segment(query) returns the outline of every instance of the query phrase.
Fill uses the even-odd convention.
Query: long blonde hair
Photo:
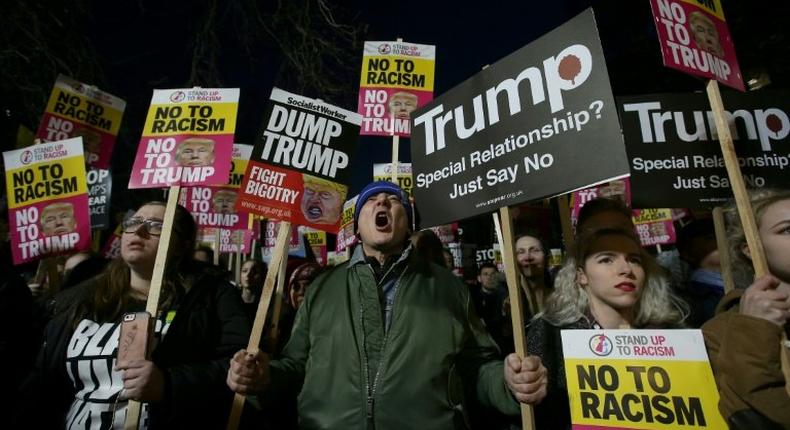
[[[565,326],[581,320],[590,323],[588,316],[590,304],[588,293],[578,282],[578,269],[582,268],[587,258],[592,252],[592,246],[599,238],[609,235],[623,235],[639,244],[639,240],[628,230],[612,228],[603,228],[585,232],[575,241],[571,252],[554,280],[554,291],[547,300],[544,312],[534,318],[543,318],[555,326]],[[633,323],[635,327],[668,327],[680,325],[688,314],[685,303],[672,292],[669,283],[652,256],[639,247],[646,279],[636,306],[635,319]]]
[[[743,251],[747,243],[744,230],[739,217],[738,208],[733,200],[725,210],[725,214],[727,225],[727,235],[729,239],[729,254],[733,261],[732,270],[736,285],[744,288],[752,283],[754,279],[754,273],[752,261]],[[759,229],[762,218],[767,208],[778,202],[790,199],[790,190],[768,189],[750,190],[749,194],[756,224]]]

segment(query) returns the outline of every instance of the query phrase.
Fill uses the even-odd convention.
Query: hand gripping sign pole
[[[749,249],[756,278],[768,275],[769,271],[765,254],[759,235],[751,204],[739,166],[732,139],[728,122],[725,113],[717,81],[711,79],[706,86],[708,96],[711,106],[726,168],[732,188],[740,219]],[[783,335],[780,345],[781,351],[781,365],[785,380],[786,391],[790,396],[790,357],[788,357],[787,336]]]
[[[146,304],[146,310],[152,317],[156,317],[158,310],[159,300],[161,293],[161,286],[165,270],[170,242],[175,211],[178,203],[178,197],[180,193],[180,186],[171,186],[167,201],[163,223],[163,228],[157,250],[155,262]],[[127,409],[127,413],[124,425],[124,430],[137,430],[138,428],[141,407],[141,403],[133,400],[129,400]],[[153,328],[153,323],[149,328]]]
[[[493,217],[502,255],[508,289],[511,308],[511,320],[513,328],[513,336],[516,354],[522,359],[527,356],[525,336],[525,327],[522,310],[523,308],[522,297],[519,291],[518,278],[516,271],[516,262],[514,254],[514,249],[512,219],[509,207],[505,206],[499,209],[501,220],[501,229],[499,217],[494,212]],[[520,402],[522,425],[522,430],[534,430],[535,426],[532,406]]]
[[[256,353],[261,339],[269,306],[274,289],[275,278],[278,272],[273,270],[269,270],[265,279],[263,289],[258,306],[247,348],[248,353]],[[282,263],[287,251],[289,238],[291,231],[291,223],[287,221],[280,221],[278,234],[270,263],[270,267],[279,267]],[[245,396],[237,393],[234,397],[233,403],[226,430],[237,430],[245,400]]]

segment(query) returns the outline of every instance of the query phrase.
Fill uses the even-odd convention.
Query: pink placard
[[[651,6],[658,33],[664,65],[693,75],[716,80],[730,87],[744,92],[743,80],[736,56],[733,41],[725,21],[720,0],[711,0],[709,9],[692,3],[680,0],[651,0]]]
[[[21,264],[39,259],[43,257],[90,249],[91,238],[90,221],[87,195],[79,195],[65,198],[40,202],[22,207],[9,209],[10,231],[14,264]]]
[[[224,134],[195,136],[186,134],[166,137],[144,137],[136,155],[129,183],[129,188],[159,188],[179,185],[186,186],[227,183],[230,170],[233,145],[233,135]]]

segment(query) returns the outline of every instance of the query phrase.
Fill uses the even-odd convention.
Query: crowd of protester
[[[20,394],[6,406],[14,428],[121,428],[130,400],[143,402],[141,420],[146,428],[224,428],[234,391],[248,396],[241,428],[444,428],[519,429],[519,403],[534,405],[538,429],[570,429],[571,423],[560,331],[578,329],[649,329],[702,328],[720,397],[719,411],[732,429],[789,428],[790,405],[783,368],[785,331],[790,314],[790,191],[753,192],[753,207],[770,273],[754,279],[750,251],[734,205],[727,210],[728,250],[718,249],[712,222],[705,214],[679,223],[677,246],[659,254],[641,246],[628,209],[621,201],[600,198],[587,203],[579,214],[575,238],[558,270],[549,270],[547,239],[528,226],[518,225],[514,242],[519,294],[523,305],[528,357],[515,356],[509,290],[496,262],[481,261],[470,284],[453,274],[454,257],[431,230],[413,231],[415,209],[402,190],[390,183],[374,182],[360,194],[354,220],[359,242],[347,262],[328,268],[308,259],[289,258],[282,290],[276,292],[278,322],[268,322],[258,350],[246,348],[269,267],[258,258],[241,263],[238,284],[230,272],[213,264],[213,250],[195,245],[196,226],[190,214],[180,206],[176,212],[158,314],[151,316],[154,329],[147,358],[124,359],[119,353],[124,315],[144,311],[163,223],[164,204],[150,201],[122,222],[121,256],[109,262],[86,251],[49,261],[62,267],[43,267],[26,280],[16,274],[4,249],[0,298],[4,330],[0,344],[0,377]],[[726,293],[721,266],[722,253],[730,256],[737,288]]]

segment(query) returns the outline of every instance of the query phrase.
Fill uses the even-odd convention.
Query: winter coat
[[[707,350],[720,395],[719,409],[732,429],[771,429],[790,428],[790,398],[785,388],[785,381],[780,364],[782,328],[766,320],[739,313],[739,303],[744,290],[735,290],[724,296],[717,309],[717,315],[702,327]]]
[[[305,300],[297,313],[291,337],[280,359],[271,363],[271,384],[269,391],[280,395],[288,389],[301,390],[298,398],[299,424],[302,429],[394,429],[403,428],[456,429],[465,428],[462,399],[464,387],[485,405],[511,415],[519,413],[519,407],[505,384],[502,360],[498,358],[497,348],[477,317],[467,287],[448,271],[432,263],[427,270],[416,270],[410,264],[396,278],[394,302],[386,301],[370,264],[352,261],[317,277],[308,290]],[[388,329],[384,328],[384,306],[391,307],[391,323]],[[386,283],[389,278],[385,275],[380,281]]]
[[[235,352],[246,347],[250,331],[250,323],[244,312],[238,292],[217,273],[201,264],[194,269],[192,287],[175,302],[169,311],[164,309],[169,325],[166,333],[151,354],[151,359],[164,375],[164,401],[150,404],[148,428],[224,428],[232,400],[232,393],[225,383],[230,360]],[[89,316],[75,314],[79,304],[91,299],[102,277],[97,277],[66,291],[56,297],[55,315],[46,328],[44,344],[40,350],[35,369],[23,386],[23,395],[34,410],[20,411],[19,422],[30,428],[63,428],[71,404],[79,397],[86,397],[67,374],[67,350],[72,350],[78,341],[74,337],[74,321],[83,322]],[[136,302],[124,311],[144,311],[144,303]],[[112,332],[103,340],[112,349],[110,338],[117,333]],[[108,397],[108,401],[114,401],[117,392]],[[117,356],[117,344],[111,356]],[[106,324],[112,321],[96,322]]]

